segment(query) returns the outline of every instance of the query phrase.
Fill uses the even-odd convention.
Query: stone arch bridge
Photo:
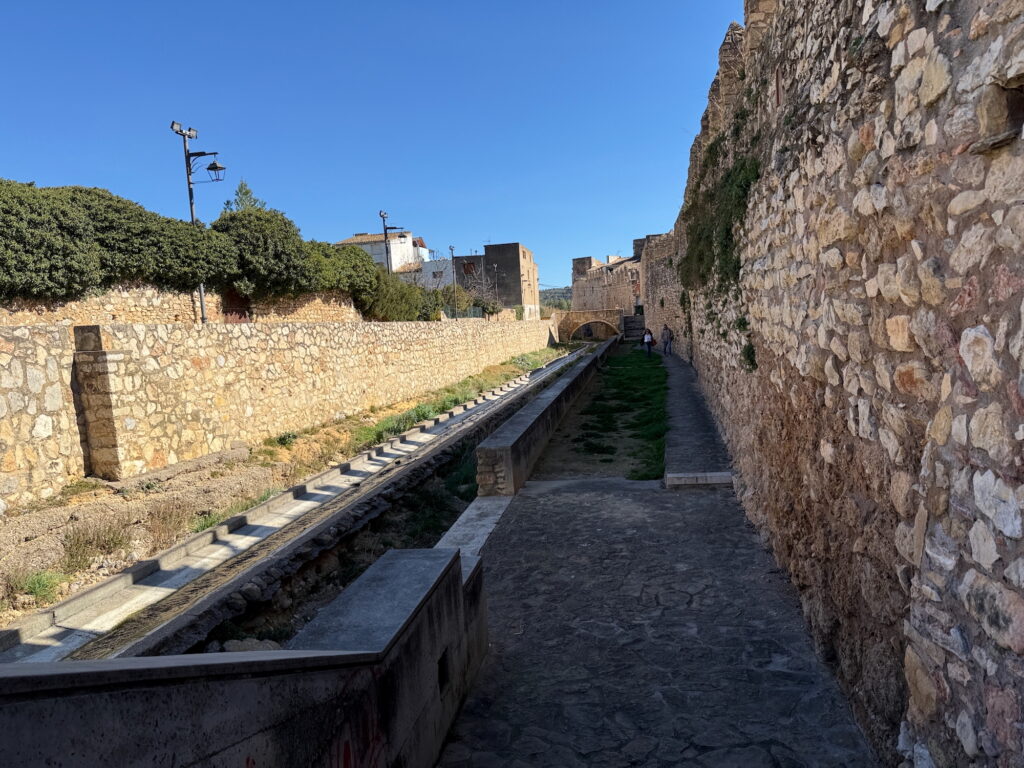
[[[623,333],[622,313],[622,309],[605,309],[603,310],[591,310],[559,312],[557,319],[557,336],[559,342],[568,342],[579,328],[590,323],[599,322],[612,327],[616,333]]]

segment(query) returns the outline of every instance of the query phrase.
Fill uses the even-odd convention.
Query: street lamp
[[[173,132],[182,137],[183,141],[184,155],[190,212],[190,219],[193,226],[197,224],[195,211],[193,174],[196,170],[196,160],[199,158],[213,156],[213,161],[206,168],[212,182],[222,181],[226,168],[216,160],[217,152],[192,152],[189,148],[189,139],[195,139],[199,136],[197,130],[191,127],[183,130],[181,122],[172,121],[170,127]],[[205,284],[201,282],[198,286],[201,317],[201,322],[206,325],[207,319],[205,300]]]
[[[453,300],[453,310],[454,318],[458,320],[458,304],[457,285],[454,259],[455,245],[450,245],[449,247],[452,276]]]
[[[383,234],[384,238],[386,262],[386,268],[390,274],[392,271],[391,256],[388,232],[403,229],[397,226],[391,226],[387,225],[388,213],[381,209],[378,214],[382,220]]]

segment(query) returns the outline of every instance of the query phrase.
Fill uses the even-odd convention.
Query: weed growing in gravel
[[[131,543],[130,534],[131,521],[124,516],[118,516],[111,519],[76,524],[68,527],[63,533],[62,540],[64,555],[61,565],[64,571],[73,572],[87,569],[94,557],[113,554],[119,550],[126,550]]]
[[[167,500],[160,503],[151,513],[146,525],[150,533],[151,545],[151,553],[159,552],[171,546],[182,532],[187,531],[196,512],[181,503],[173,500]]]
[[[51,603],[57,599],[59,584],[67,578],[64,574],[56,571],[48,570],[16,573],[8,576],[6,585],[8,594],[26,594],[35,597],[38,604],[43,605]]]
[[[281,490],[274,488],[268,488],[257,496],[240,499],[222,509],[206,513],[196,518],[191,526],[191,532],[197,533],[211,528],[232,517],[243,513],[275,496]]]
[[[289,447],[294,444],[298,437],[298,433],[291,431],[287,431],[271,439],[272,444],[275,444],[284,447]]]

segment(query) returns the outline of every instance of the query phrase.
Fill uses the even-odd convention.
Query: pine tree
[[[226,201],[224,205],[224,212],[236,212],[253,209],[266,210],[267,206],[266,202],[256,197],[247,183],[242,179],[239,183],[236,189],[234,199]]]

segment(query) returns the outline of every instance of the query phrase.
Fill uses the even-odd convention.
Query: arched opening
[[[569,336],[572,340],[595,341],[602,341],[613,337],[619,334],[619,329],[614,325],[602,320],[591,320],[577,325]]]

